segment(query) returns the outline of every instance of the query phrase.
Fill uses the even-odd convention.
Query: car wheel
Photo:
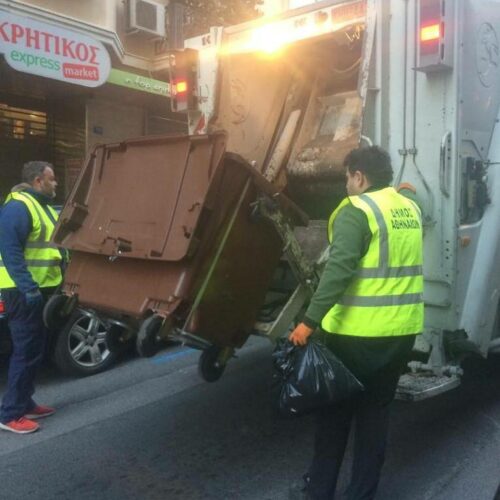
[[[53,357],[56,365],[64,374],[74,376],[85,376],[99,373],[107,369],[116,361],[117,353],[110,350],[107,344],[107,339],[109,326],[105,323],[93,312],[79,309],[73,314],[57,336]]]

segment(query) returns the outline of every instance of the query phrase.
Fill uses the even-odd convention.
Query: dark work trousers
[[[34,393],[34,382],[37,371],[44,357],[47,338],[47,332],[42,319],[43,304],[33,307],[27,305],[24,294],[15,289],[2,290],[2,296],[5,301],[9,327],[12,343],[12,352],[9,363],[7,388],[2,400],[0,412],[0,421],[4,423],[20,418],[32,409],[35,405],[32,397]]]
[[[390,405],[394,397],[399,377],[414,342],[415,336],[370,339],[356,338],[327,334],[327,338],[322,338],[325,344],[337,355],[365,386],[366,391],[354,397],[321,410],[317,414],[317,422],[313,460],[308,473],[309,479],[308,491],[314,500],[330,500],[334,499],[337,480],[344,456],[350,431],[354,430],[354,443],[351,479],[346,495],[348,500],[372,500],[375,496],[384,460],[389,423]]]

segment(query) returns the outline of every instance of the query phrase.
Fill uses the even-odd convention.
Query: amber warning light
[[[421,28],[421,42],[428,42],[437,40],[441,37],[441,33],[440,24],[438,23],[426,26]]]

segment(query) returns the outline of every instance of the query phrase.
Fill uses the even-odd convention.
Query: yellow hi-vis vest
[[[340,299],[322,319],[322,328],[331,333],[367,337],[383,337],[401,335],[417,334],[423,331],[424,308],[423,301],[422,244],[423,235],[420,209],[414,202],[396,192],[394,188],[389,187],[380,190],[346,198],[333,213],[329,219],[328,234],[330,244],[333,239],[334,222],[340,210],[349,203],[360,209],[366,214],[372,236],[366,255],[361,259],[357,274]]]
[[[24,251],[24,256],[28,270],[31,274],[34,281],[42,288],[58,286],[62,281],[62,274],[61,265],[62,257],[60,252],[57,248],[50,240],[55,227],[54,224],[43,208],[35,198],[26,192],[16,192],[10,194],[7,198],[5,203],[14,200],[23,202],[26,206],[32,218],[32,230],[28,237]],[[15,288],[16,284],[10,276],[6,268],[0,254],[0,289]],[[52,207],[48,207],[56,221],[59,215]]]

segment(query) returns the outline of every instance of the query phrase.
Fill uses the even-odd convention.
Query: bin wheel
[[[206,382],[214,382],[220,379],[225,369],[226,364],[220,361],[221,348],[213,345],[203,351],[199,358],[198,369],[200,375]]]
[[[50,330],[54,330],[62,327],[71,315],[74,310],[62,313],[63,309],[69,299],[68,296],[61,294],[53,294],[47,301],[43,309],[43,321],[46,327]]]
[[[126,349],[129,344],[129,337],[125,328],[121,327],[117,325],[111,324],[107,333],[106,340],[110,352],[120,354]]]
[[[137,333],[136,344],[137,351],[141,357],[152,357],[161,349],[161,340],[159,335],[164,319],[164,318],[158,315],[152,315],[143,321]]]

